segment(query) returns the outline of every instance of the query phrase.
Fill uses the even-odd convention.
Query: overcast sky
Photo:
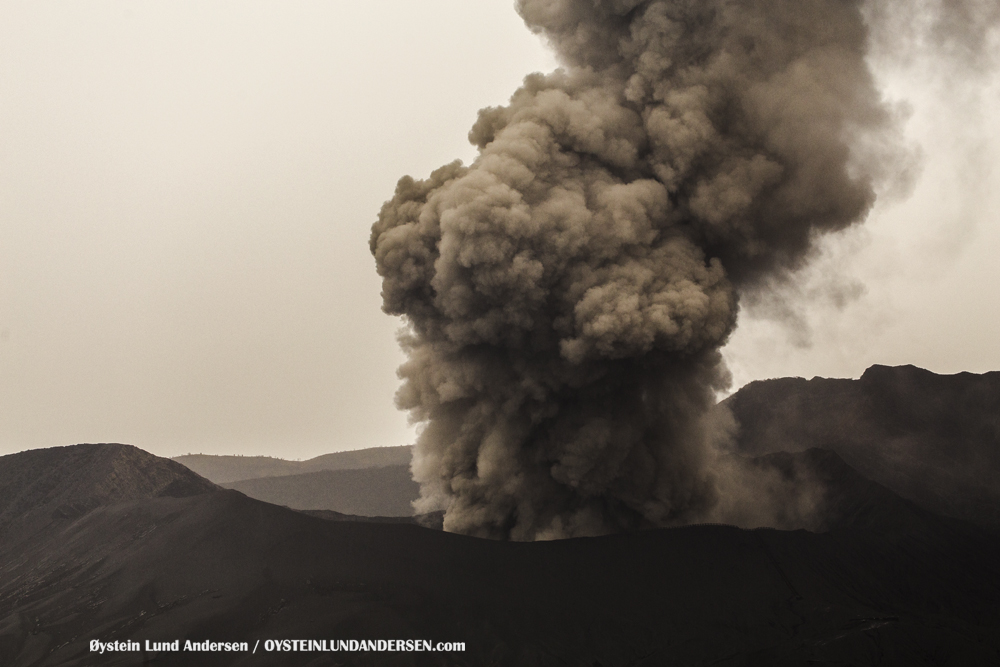
[[[365,3],[222,0],[128,2],[0,2],[0,453],[81,442],[128,442],[165,456],[190,452],[262,454],[302,459],[337,450],[410,443],[414,433],[392,403],[400,354],[393,336],[400,323],[380,312],[379,280],[367,247],[370,226],[401,175],[421,177],[454,158],[473,158],[466,136],[480,106],[502,104],[527,73],[557,66],[542,44],[524,28],[509,0],[375,0]],[[1000,370],[1000,168],[1000,81],[996,67],[964,71],[919,54],[911,59],[873,62],[888,97],[906,114],[906,137],[921,157],[907,195],[886,192],[866,225],[832,240],[798,284],[741,316],[741,326],[725,351],[737,387],[750,380],[784,375],[856,377],[871,363],[918,365],[941,373]]]

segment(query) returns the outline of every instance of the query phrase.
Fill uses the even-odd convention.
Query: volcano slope
[[[413,514],[412,502],[419,497],[419,485],[413,481],[408,464],[357,469],[329,470],[299,474],[249,479],[231,483],[219,483],[225,488],[231,488],[258,500],[302,510],[329,510],[363,516],[409,516]]]
[[[368,448],[335,452],[303,461],[290,460],[261,456],[245,456],[190,454],[176,457],[172,459],[217,484],[224,485],[251,479],[266,478],[304,474],[325,471],[358,470],[391,466],[409,465],[412,458],[412,445]]]
[[[891,367],[873,365],[859,379],[789,378],[752,382],[724,401],[739,425],[737,449],[750,456],[780,451],[794,452],[816,447],[834,450],[863,475],[935,512],[1000,529],[1000,396],[1000,373],[940,375],[912,366]]]
[[[1000,571],[1000,543],[994,533],[956,520],[937,517],[857,474],[833,453],[815,450],[788,456],[798,465],[812,465],[827,486],[831,519],[826,532],[745,530],[724,526],[696,526],[542,543],[493,542],[402,524],[328,521],[221,490],[188,471],[127,446],[79,446],[0,457],[3,524],[0,535],[0,664],[14,667],[96,665],[823,665],[994,665],[1000,658]],[[464,653],[142,653],[90,654],[89,640],[183,640],[248,641],[283,639],[418,639],[465,642]]]

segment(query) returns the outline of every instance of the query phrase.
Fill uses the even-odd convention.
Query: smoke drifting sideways
[[[809,484],[788,485],[727,451],[733,427],[715,404],[715,393],[730,382],[719,352],[736,325],[740,298],[782,281],[807,262],[818,238],[864,221],[879,186],[906,162],[898,120],[882,98],[866,62],[870,36],[863,4],[852,0],[519,0],[516,7],[528,26],[552,44],[563,66],[553,74],[530,74],[505,107],[483,109],[468,136],[480,153],[470,166],[452,162],[422,180],[403,177],[372,228],[371,246],[383,284],[384,310],[407,322],[399,341],[408,354],[396,403],[421,425],[412,470],[422,489],[417,511],[445,510],[445,530],[498,539],[529,540],[595,535],[630,529],[707,521],[791,527],[810,523],[818,499]]]

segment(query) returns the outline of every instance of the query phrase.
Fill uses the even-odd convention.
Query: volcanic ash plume
[[[518,9],[530,28],[546,36],[564,65],[552,75],[531,74],[506,107],[483,109],[469,136],[480,152],[471,167],[452,162],[421,182],[404,176],[373,227],[371,246],[383,284],[384,309],[408,322],[398,404],[423,424],[412,469],[423,490],[418,510],[446,508],[445,529],[487,537],[522,540],[598,534],[636,527],[676,524],[713,516],[726,482],[717,465],[714,392],[729,382],[718,351],[735,327],[739,294],[774,281],[804,263],[817,236],[860,222],[874,202],[874,182],[886,165],[851,148],[890,142],[895,130],[865,63],[867,33],[858,2],[848,0],[519,0]]]

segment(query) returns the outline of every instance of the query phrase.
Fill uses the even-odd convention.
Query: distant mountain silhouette
[[[412,446],[395,446],[351,450],[322,455],[305,461],[295,461],[263,456],[228,456],[193,454],[176,457],[172,459],[217,484],[224,484],[251,479],[299,474],[327,470],[357,469],[398,465],[409,465],[412,455]]]
[[[0,664],[11,667],[69,667],[89,665],[430,665],[776,665],[832,664],[921,666],[941,664],[994,665],[1000,652],[1000,540],[995,532],[931,515],[862,478],[833,453],[817,451],[771,457],[770,465],[803,466],[833,482],[828,499],[843,510],[825,533],[707,526],[654,530],[605,537],[534,543],[493,542],[404,524],[325,520],[212,487],[166,461],[105,445],[22,453],[17,473],[0,480],[19,489],[18,511],[46,518],[14,545],[0,529]],[[90,654],[89,640],[237,640],[285,638],[410,638],[467,642],[464,653],[212,654]],[[48,482],[53,466],[72,490],[65,499],[103,499],[100,504],[69,519],[49,510],[64,499]],[[0,471],[10,471],[10,457],[0,457]],[[185,493],[164,492],[189,483]]]
[[[818,491],[815,529],[820,532],[835,530],[874,530],[884,534],[926,531],[940,528],[942,519],[913,502],[903,499],[885,487],[862,476],[833,451],[815,448],[796,453],[780,452],[749,458],[749,465],[779,471],[786,480],[793,480],[792,488],[799,484],[802,492]],[[331,503],[346,506],[353,503],[375,502],[373,489],[381,489],[390,495],[395,493],[404,511],[379,513],[373,510],[364,512],[343,512],[329,509],[313,510],[301,507],[314,502],[315,495],[303,493],[304,501],[294,498],[306,485],[295,484],[300,476],[250,480],[246,484],[289,482],[289,488],[279,488],[288,497],[276,493],[269,499],[264,492],[256,495],[241,487],[243,483],[222,486],[240,491],[259,500],[303,510],[308,515],[335,521],[366,521],[388,523],[407,523],[442,529],[443,512],[412,516],[410,502],[419,496],[419,487],[401,466],[360,470],[310,474],[324,481],[320,491],[329,493],[325,480],[343,476],[350,481],[339,490],[344,498]]]
[[[237,490],[252,498],[300,510],[327,510],[347,514],[369,516],[409,516],[413,514],[411,502],[419,496],[419,485],[413,481],[408,464],[382,467],[339,470],[326,470],[302,474],[259,478],[221,484],[225,487]]]
[[[389,466],[385,467],[320,472],[248,480],[220,485],[259,500],[300,510],[328,510],[328,515],[312,511],[312,515],[339,520],[360,520],[366,517],[398,522],[413,515],[411,503],[419,497],[419,485],[413,481],[408,466]],[[780,470],[786,479],[797,479],[797,485],[822,487],[823,492],[817,514],[819,521],[814,527],[820,531],[837,527],[874,527],[880,522],[897,524],[905,518],[907,522],[924,521],[927,513],[884,487],[865,478],[843,461],[838,454],[830,450],[815,448],[793,454],[782,452],[749,458],[753,466]],[[438,516],[423,525],[439,525]]]
[[[749,383],[725,401],[739,424],[738,449],[751,456],[780,451],[792,452],[817,447],[833,450],[864,476],[937,513],[1000,528],[1000,394],[1000,373],[939,375],[912,366],[890,367],[876,365],[868,369],[859,380],[786,378]]]

